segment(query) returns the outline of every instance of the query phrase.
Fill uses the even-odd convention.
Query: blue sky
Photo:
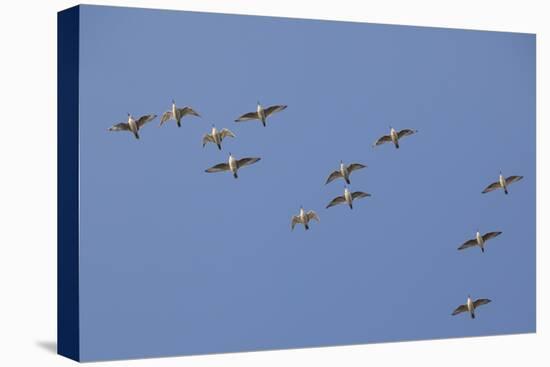
[[[351,23],[84,6],[81,13],[80,126],[80,175],[81,357],[85,360],[206,353],[530,332],[535,331],[535,35]],[[108,127],[132,115],[165,112],[172,101],[195,108],[204,117],[185,119],[179,130],[173,121],[159,129],[158,119],[143,128],[139,142],[131,134],[106,132]],[[323,185],[340,161],[365,163],[369,168],[353,173],[350,189],[369,192],[373,196],[356,202],[352,212],[345,206],[323,209],[329,201],[343,191],[343,180]],[[241,171],[237,181],[229,173],[207,174],[204,169],[226,160],[230,151],[237,157],[258,156],[262,161]],[[233,123],[240,114],[254,110],[257,99],[265,105],[288,104],[288,109],[273,116],[265,129],[259,122]],[[419,134],[404,139],[399,150],[387,145],[373,149],[370,145],[390,127],[419,129]],[[460,252],[455,249],[478,230],[504,232],[488,244],[484,255],[476,248]],[[479,310],[476,320],[449,314],[470,295],[494,300]],[[203,149],[201,138],[213,125],[230,128],[238,137],[224,141],[222,153],[212,144]],[[506,196],[500,191],[482,195],[483,188],[496,179],[501,168],[505,175],[525,175]],[[301,205],[317,212],[322,220],[306,232],[301,226],[290,232],[290,221]]]

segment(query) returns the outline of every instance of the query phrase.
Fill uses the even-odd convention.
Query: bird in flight
[[[227,171],[231,171],[235,179],[239,177],[237,173],[240,168],[259,162],[260,158],[246,158],[236,159],[229,153],[228,163],[221,163],[211,167],[205,170],[205,172],[210,173],[220,172]]]
[[[476,318],[475,317],[475,309],[480,306],[483,305],[490,303],[492,301],[489,299],[478,299],[474,302],[471,298],[469,294],[467,300],[466,304],[463,304],[459,306],[454,310],[452,314],[453,316],[459,314],[463,312],[469,312],[472,319]]]
[[[189,115],[200,117],[198,113],[190,107],[186,106],[182,108],[177,108],[176,104],[174,100],[172,100],[172,106],[170,110],[163,113],[161,117],[160,124],[161,127],[166,121],[172,120],[176,121],[178,127],[181,127],[181,120],[184,116]]]
[[[341,160],[339,169],[332,172],[327,179],[325,184],[327,184],[338,178],[343,178],[348,185],[350,184],[350,179],[349,177],[352,172],[359,169],[366,168],[366,166],[358,163],[353,163],[349,165],[345,165]]]
[[[221,150],[221,144],[224,138],[229,137],[235,138],[235,134],[229,130],[225,128],[218,130],[216,128],[213,124],[212,126],[211,132],[210,134],[206,133],[203,137],[203,148],[208,142],[216,144],[219,150]]]
[[[390,133],[389,135],[385,135],[379,138],[373,145],[374,146],[378,146],[388,142],[392,142],[394,145],[397,150],[399,147],[399,140],[404,137],[411,135],[412,135],[418,132],[418,130],[408,129],[404,129],[397,132],[394,128],[390,126]]]
[[[344,194],[343,196],[339,196],[333,199],[326,207],[327,208],[340,204],[347,203],[351,210],[352,208],[353,210],[353,200],[368,197],[372,195],[370,194],[358,191],[352,193],[348,188],[346,185],[344,189]]]
[[[318,223],[320,220],[317,214],[312,210],[306,212],[301,205],[299,214],[292,217],[291,226],[291,230],[293,230],[296,224],[303,224],[305,228],[305,230],[309,230],[309,221],[312,220],[316,220]]]
[[[150,114],[142,116],[135,120],[129,112],[128,114],[128,118],[127,122],[122,122],[114,125],[109,128],[108,131],[129,131],[133,133],[136,139],[140,138],[139,134],[139,130],[147,123],[153,120],[157,116],[154,114]]]
[[[501,170],[499,173],[499,177],[498,181],[492,183],[483,190],[482,193],[487,193],[497,189],[503,189],[505,194],[508,194],[508,186],[513,183],[523,179],[523,176],[510,176],[506,178],[503,177]]]
[[[502,234],[502,232],[501,231],[489,232],[482,235],[481,235],[479,231],[477,231],[474,239],[471,239],[465,242],[459,247],[458,246],[458,250],[461,250],[469,248],[474,246],[478,246],[480,247],[482,252],[485,252],[484,248],[485,242]]]
[[[259,101],[257,103],[257,108],[255,112],[250,112],[243,115],[236,119],[235,122],[238,122],[252,120],[260,120],[265,128],[266,126],[266,118],[275,113],[283,110],[287,108],[287,105],[275,105],[265,108],[261,105]]]

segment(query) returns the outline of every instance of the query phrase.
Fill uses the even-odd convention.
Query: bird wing
[[[157,116],[154,114],[150,114],[148,115],[144,115],[139,118],[136,122],[136,123],[138,126],[140,128],[147,123],[153,120]]]
[[[167,111],[161,116],[160,125],[158,126],[162,126],[164,123],[172,118],[173,118],[172,112],[171,111]]]
[[[350,173],[356,170],[363,169],[361,168],[366,168],[366,166],[358,163],[353,163],[349,165],[348,166],[347,168]]]
[[[336,205],[341,204],[345,202],[345,200],[344,196],[337,196],[339,197],[335,197],[326,207],[327,208],[329,208]]]
[[[484,241],[486,241],[495,237],[499,236],[502,232],[501,231],[497,231],[495,232],[491,232],[485,233],[482,237]]]
[[[489,303],[492,301],[489,299],[479,299],[473,302],[474,308],[476,308],[482,305],[484,305]]]
[[[461,313],[464,312],[468,311],[468,309],[466,305],[464,304],[459,306],[453,311],[452,316],[453,314],[453,316]]]
[[[188,106],[186,106],[180,109],[179,110],[181,116],[190,115],[191,115],[195,116],[200,117],[200,116],[195,110]]]
[[[482,193],[487,193],[496,189],[500,188],[500,182],[496,182],[492,183],[483,190]]]
[[[223,140],[226,137],[235,137],[235,134],[229,130],[225,128],[220,131],[220,136]]]
[[[111,131],[129,131],[130,129],[129,124],[124,122],[120,123],[119,123],[112,126],[107,130]]]
[[[259,158],[242,158],[237,161],[237,167],[239,168],[256,163],[257,162],[261,159]]]
[[[458,246],[458,250],[461,250],[469,248],[477,245],[477,240],[475,239],[471,239],[463,243],[459,248]]]
[[[241,116],[234,121],[237,122],[250,120],[254,120],[259,118],[257,112],[250,112]]]
[[[217,172],[227,171],[230,169],[228,163],[221,163],[209,168],[204,172],[212,173]]]
[[[338,178],[342,177],[341,172],[337,170],[333,172],[332,172],[327,179],[325,184],[327,184]]]
[[[372,195],[364,192],[362,192],[357,191],[352,193],[352,198],[354,199],[363,198],[371,196]]]
[[[306,213],[309,220],[315,219],[318,223],[320,220],[317,214],[312,210],[311,210]]]
[[[266,117],[272,114],[283,110],[287,108],[287,105],[274,105],[264,109],[264,112]]]
[[[292,217],[291,225],[291,229],[293,230],[296,224],[299,223],[300,223],[300,219],[298,215],[297,217],[296,215]]]
[[[387,142],[391,142],[392,140],[390,135],[385,135],[381,137],[374,143],[374,146],[378,146]]]
[[[417,132],[417,130],[408,129],[404,129],[398,132],[398,138],[400,138],[411,135]]]
[[[524,177],[522,176],[508,176],[510,177],[506,178],[506,183],[507,185],[518,181],[522,179]]]
[[[215,143],[214,142],[214,140],[211,134],[205,134],[203,137],[202,141],[203,143],[203,147],[209,142]]]

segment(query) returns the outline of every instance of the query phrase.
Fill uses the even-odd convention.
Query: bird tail
[[[177,120],[177,126],[180,127],[181,127],[181,118]]]
[[[470,318],[475,319],[475,315],[472,311],[471,316],[472,317]]]
[[[349,205],[350,209],[353,209],[353,205],[351,202]]]
[[[218,149],[221,150],[221,144],[217,144]]]
[[[399,142],[397,141],[396,140],[395,145],[396,149],[399,149]]]
[[[484,253],[484,248],[482,246],[481,249],[482,253]]]
[[[346,176],[345,180],[348,185],[352,184],[351,183],[349,178],[347,177]]]
[[[140,137],[138,133],[139,132],[134,132],[134,135],[136,139],[140,139]]]
[[[266,122],[265,118],[261,120],[264,127],[266,127]]]
[[[506,195],[508,195],[508,191],[505,187],[504,191]]]
[[[233,172],[233,176],[236,180],[238,177],[237,172]]]
[[[305,230],[309,230],[309,226],[306,222],[305,226]]]

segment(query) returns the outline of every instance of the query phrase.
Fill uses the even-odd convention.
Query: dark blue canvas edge
[[[80,361],[79,308],[79,158],[79,128],[79,20],[80,8],[76,6],[58,13],[58,33],[57,37],[58,47],[57,80],[58,84],[57,95],[58,99],[57,106],[58,111],[57,132],[57,162],[58,166],[57,177],[58,181],[57,186],[57,229],[58,233],[57,248],[57,354]]]

